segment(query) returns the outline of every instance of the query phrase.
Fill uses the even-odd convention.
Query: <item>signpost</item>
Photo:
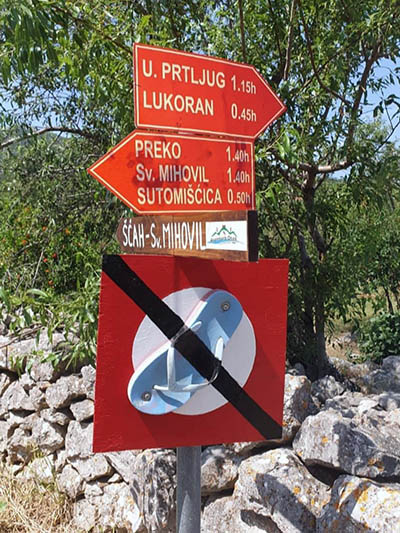
[[[256,261],[258,256],[257,219],[256,211],[230,211],[224,212],[176,215],[142,216],[138,217],[121,219],[117,231],[117,238],[122,250],[127,253],[162,255],[197,256],[208,259],[222,259],[236,261]]]
[[[161,130],[169,130],[254,140],[275,120],[286,110],[284,105],[253,66],[208,56],[140,44],[134,44],[134,55],[135,122],[137,127]]]
[[[116,235],[124,251],[153,255],[105,256],[101,283],[93,449],[98,452],[157,447],[177,447],[177,533],[200,533],[200,445],[217,443],[277,438],[281,435],[285,362],[288,262],[284,260],[249,262],[258,260],[255,199],[254,140],[285,111],[285,106],[253,66],[207,56],[135,43],[133,53],[135,116],[136,130],[90,167],[88,172],[141,217],[121,219]]]
[[[238,210],[245,209],[249,210],[255,207],[255,188],[253,143],[246,141],[209,138],[134,131],[109,152],[89,168],[88,172],[138,214],[148,214]]]

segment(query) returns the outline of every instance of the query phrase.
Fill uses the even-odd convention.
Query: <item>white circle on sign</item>
[[[256,341],[253,327],[244,310],[241,320],[223,352],[222,365],[242,388],[246,384],[253,367],[256,353]],[[132,347],[132,360],[135,371],[151,354],[169,341],[168,339],[146,315],[138,329]],[[196,391],[186,403],[173,412],[182,415],[201,415],[222,407],[227,401],[211,384]],[[163,300],[184,322],[189,317],[192,311],[202,298],[213,289],[201,287],[194,287],[177,291],[166,296]]]

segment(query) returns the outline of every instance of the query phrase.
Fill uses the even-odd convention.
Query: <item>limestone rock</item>
[[[330,361],[343,377],[349,381],[357,386],[361,390],[363,390],[365,385],[364,382],[364,378],[379,368],[378,365],[370,361],[364,362],[366,363],[355,364],[351,362],[344,359],[332,357],[331,356]]]
[[[236,479],[238,474],[238,468],[242,459],[231,450],[223,446],[210,446],[203,451],[201,455],[201,491],[203,495],[221,491],[233,488]]]
[[[42,409],[48,408],[47,400],[46,399],[45,392],[41,390],[38,386],[34,386],[30,391],[29,393],[29,397],[35,410],[38,411]]]
[[[85,393],[88,398],[94,400],[94,392],[95,380],[96,372],[93,366],[89,365],[82,367],[81,371]]]
[[[328,499],[328,488],[312,476],[292,451],[288,449],[275,449],[247,459],[242,462],[239,468],[239,476],[232,496],[208,501],[203,512],[202,527],[202,533],[213,533],[217,531],[229,531],[229,533],[243,533],[262,532],[277,533],[281,532],[290,533],[304,533],[314,531],[317,518]]]
[[[72,374],[68,376],[63,376],[47,388],[46,393],[46,400],[48,405],[53,408],[62,408],[70,405],[73,400],[78,399],[85,399],[85,391],[82,378]]]
[[[326,505],[317,521],[316,533],[324,533],[328,531],[346,533],[370,532],[389,533],[400,531],[400,484],[385,485],[366,479],[349,476],[340,476],[333,485],[330,502]]]
[[[105,454],[109,462],[113,467],[120,475],[125,482],[129,484],[132,482],[134,474],[134,465],[136,457],[141,451],[134,451],[128,450],[126,451],[114,452],[110,452]]]
[[[340,470],[355,475],[374,478],[379,476],[384,477],[400,476],[400,410],[394,410],[389,412],[372,410],[352,418],[343,417],[340,413],[329,409],[306,419],[294,441],[293,447],[296,452],[307,465],[321,465]]]
[[[54,456],[48,456],[46,457],[41,457],[33,459],[25,468],[23,472],[23,477],[27,479],[33,479],[41,483],[50,484],[55,480],[54,463]]]
[[[84,481],[92,481],[112,474],[113,470],[111,466],[106,459],[103,454],[94,454],[93,456],[83,459],[79,458],[71,459],[70,462],[77,471]]]
[[[292,451],[288,449],[275,449],[247,459],[239,466],[239,477],[233,495],[240,503],[239,508],[247,512],[247,516],[262,519],[270,519],[278,529],[287,532],[302,532],[311,531],[315,528],[316,518],[320,513],[322,508],[328,500],[327,487],[312,476]]]
[[[41,418],[37,418],[32,429],[32,438],[41,450],[46,453],[52,453],[64,446],[65,432],[62,427],[61,427],[56,424],[52,424]]]
[[[2,453],[6,451],[8,446],[8,438],[10,433],[10,429],[9,425],[7,421],[0,421],[0,453]]]
[[[18,427],[14,432],[9,438],[7,447],[8,457],[11,463],[27,463],[32,458],[33,454],[36,449],[36,445],[30,431]]]
[[[66,493],[70,497],[74,499],[84,492],[84,485],[83,480],[77,471],[68,463],[63,469],[61,473],[57,475],[57,484],[58,488],[61,492]]]
[[[94,527],[94,531],[112,531],[135,533],[145,533],[139,511],[132,498],[127,485],[123,483],[119,483],[104,487],[103,493],[98,495],[92,495],[77,502],[74,507],[74,522],[79,531],[91,531]]]
[[[325,376],[312,383],[311,388],[311,394],[316,405],[320,407],[325,403],[327,399],[342,395],[346,389],[342,384],[335,380],[333,376]]]
[[[35,411],[34,407],[27,393],[19,382],[20,381],[16,381],[11,383],[5,392],[2,397],[2,405],[8,410],[16,410]]]
[[[34,382],[54,382],[59,376],[59,370],[55,369],[51,363],[47,362],[34,361],[31,367],[29,372]]]
[[[72,421],[69,423],[65,441],[65,447],[68,457],[71,458],[77,457],[84,458],[89,457],[92,453],[93,429],[93,423],[81,423],[77,421]]]
[[[240,442],[230,445],[230,448],[236,453],[240,455],[248,455],[251,450],[259,447],[274,446],[285,444],[291,442],[302,424],[306,417],[315,412],[315,406],[310,395],[311,389],[311,383],[306,376],[299,375],[285,374],[285,384],[283,414],[283,434],[281,439],[275,439],[267,441],[251,442]]]
[[[28,411],[9,411],[7,417],[7,422],[10,430],[13,430],[19,427],[22,429],[32,431],[33,426],[39,417],[38,417],[37,413],[32,413]]]
[[[396,356],[391,356],[386,358],[382,362],[382,367],[377,369],[371,373],[366,375],[363,380],[363,392],[370,394],[378,394],[384,392],[389,392],[400,393],[400,357]]]
[[[148,449],[137,455],[134,462],[134,475],[131,487],[132,495],[142,517],[144,526],[146,527],[149,533],[160,533],[173,527],[175,520],[176,463],[176,457],[174,452],[162,449],[158,450]]]
[[[85,421],[92,418],[94,413],[94,404],[93,400],[86,399],[79,402],[73,403],[70,405],[70,409],[75,419],[80,422]]]
[[[40,415],[44,420],[53,424],[57,424],[60,426],[64,426],[68,425],[71,420],[70,416],[65,412],[57,410],[50,408],[45,409],[41,410]]]

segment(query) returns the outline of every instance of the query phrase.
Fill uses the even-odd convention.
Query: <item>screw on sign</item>
[[[255,209],[255,188],[253,143],[248,141],[210,138],[144,132],[136,130],[89,168],[88,172],[132,209],[138,213],[167,213],[247,210]]]
[[[253,66],[208,56],[140,44],[134,44],[134,75],[135,121],[137,128],[145,128],[216,135],[254,139],[286,110],[285,106]]]

